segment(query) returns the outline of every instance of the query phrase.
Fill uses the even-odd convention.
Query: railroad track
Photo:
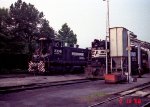
[[[56,82],[42,83],[35,83],[27,85],[16,86],[8,87],[0,87],[0,94],[12,92],[16,92],[25,90],[34,89],[48,87],[52,86],[67,85],[80,83],[91,82],[91,80],[87,79],[77,79],[79,80],[74,80],[62,81]]]
[[[3,75],[0,75],[0,79],[9,78],[18,78],[31,77],[35,75],[27,74],[11,74],[5,75],[7,74]]]
[[[115,100],[118,100],[120,98],[131,95],[135,93],[145,89],[150,88],[150,82],[148,83],[147,83],[143,85],[139,86],[135,88],[134,88],[124,91],[117,93],[115,93],[111,96],[114,96],[106,99],[106,100],[99,102],[96,103],[89,106],[87,107],[99,107],[103,105],[107,104]],[[147,103],[141,106],[144,107],[150,107],[150,102]],[[143,95],[142,97],[146,97],[150,95],[150,90],[148,93]]]
[[[150,107],[150,102],[147,103],[142,106],[143,107]]]

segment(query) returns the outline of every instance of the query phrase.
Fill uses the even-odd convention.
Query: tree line
[[[77,42],[77,36],[66,23],[62,25],[62,27],[58,32],[53,29],[49,24],[49,21],[44,17],[44,13],[43,12],[39,12],[37,8],[33,7],[35,6],[29,3],[28,5],[27,3],[22,1],[23,0],[18,0],[18,1],[12,4],[11,5],[9,8],[0,8],[0,54],[31,54],[34,50],[37,39],[41,36],[44,36],[48,38],[56,38],[62,40],[62,41],[67,43],[70,45],[76,44]]]

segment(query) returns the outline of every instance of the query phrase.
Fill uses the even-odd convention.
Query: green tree
[[[25,52],[24,47],[25,49],[25,43],[23,42],[16,41],[13,37],[9,36],[7,36],[4,34],[0,33],[0,54],[24,54]]]
[[[10,25],[11,21],[11,18],[10,18],[8,9],[4,8],[0,8],[0,54],[12,54],[12,53],[14,54],[19,53],[23,53],[23,51],[22,51],[24,47],[24,45],[20,42],[17,43],[13,36],[12,36],[10,31],[11,27]]]
[[[8,32],[8,28],[9,26],[8,25],[10,21],[9,13],[8,9],[4,8],[0,8],[0,33],[5,34],[9,33]]]
[[[12,29],[11,30],[12,36],[13,34],[18,41],[22,41],[28,44],[27,46],[28,48],[28,53],[32,53],[33,49],[32,43],[34,42],[37,37],[36,36],[38,32],[38,28],[37,27],[40,23],[44,16],[43,17],[43,13],[38,11],[34,6],[35,5],[30,4],[30,3],[28,4],[24,2],[23,2],[20,0],[18,0],[18,1],[11,5],[10,8],[10,13],[9,11],[10,15],[12,24],[11,27]]]
[[[48,20],[44,19],[44,17],[43,13],[38,11],[34,6],[35,5],[28,4],[24,2],[21,1],[23,0],[18,0],[18,1],[11,5],[10,8],[11,9],[0,8],[0,49],[1,53],[25,53],[32,54],[33,50],[34,52],[34,47],[39,36],[39,35],[48,37],[49,38],[54,38],[55,36],[53,28],[49,26],[49,24]]]
[[[48,38],[55,38],[55,36],[53,28],[49,26],[49,21],[45,19],[41,20],[40,34],[42,36],[44,36]]]
[[[73,30],[70,29],[70,26],[69,28],[66,22],[63,26],[62,24],[62,27],[58,32],[57,38],[63,41],[64,42],[69,44],[70,45],[76,44],[77,42],[77,36],[78,35],[74,34]]]

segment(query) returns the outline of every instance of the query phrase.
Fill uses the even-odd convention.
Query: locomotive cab
[[[29,63],[29,72],[43,72],[41,73],[45,72],[47,67],[46,67],[50,59],[50,55],[52,54],[52,48],[55,47],[61,47],[61,42],[59,40],[49,39],[48,39],[44,37],[40,38],[37,42],[37,46],[34,53],[33,52],[32,59]]]
[[[46,45],[47,45],[46,41],[47,42],[46,40],[48,39],[44,38],[40,38],[37,43],[37,46],[34,53],[33,53],[31,61],[29,62],[29,66],[28,71],[31,72],[35,73],[38,72],[42,72],[40,73],[45,72],[45,66],[44,59],[47,55],[48,57],[47,53],[48,49]]]

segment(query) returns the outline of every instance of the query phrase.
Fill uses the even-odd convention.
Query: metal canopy
[[[142,41],[136,38],[130,38],[131,40],[131,44],[136,46],[139,45],[141,45],[139,46],[145,49],[149,49],[150,51],[150,43],[145,41]]]

